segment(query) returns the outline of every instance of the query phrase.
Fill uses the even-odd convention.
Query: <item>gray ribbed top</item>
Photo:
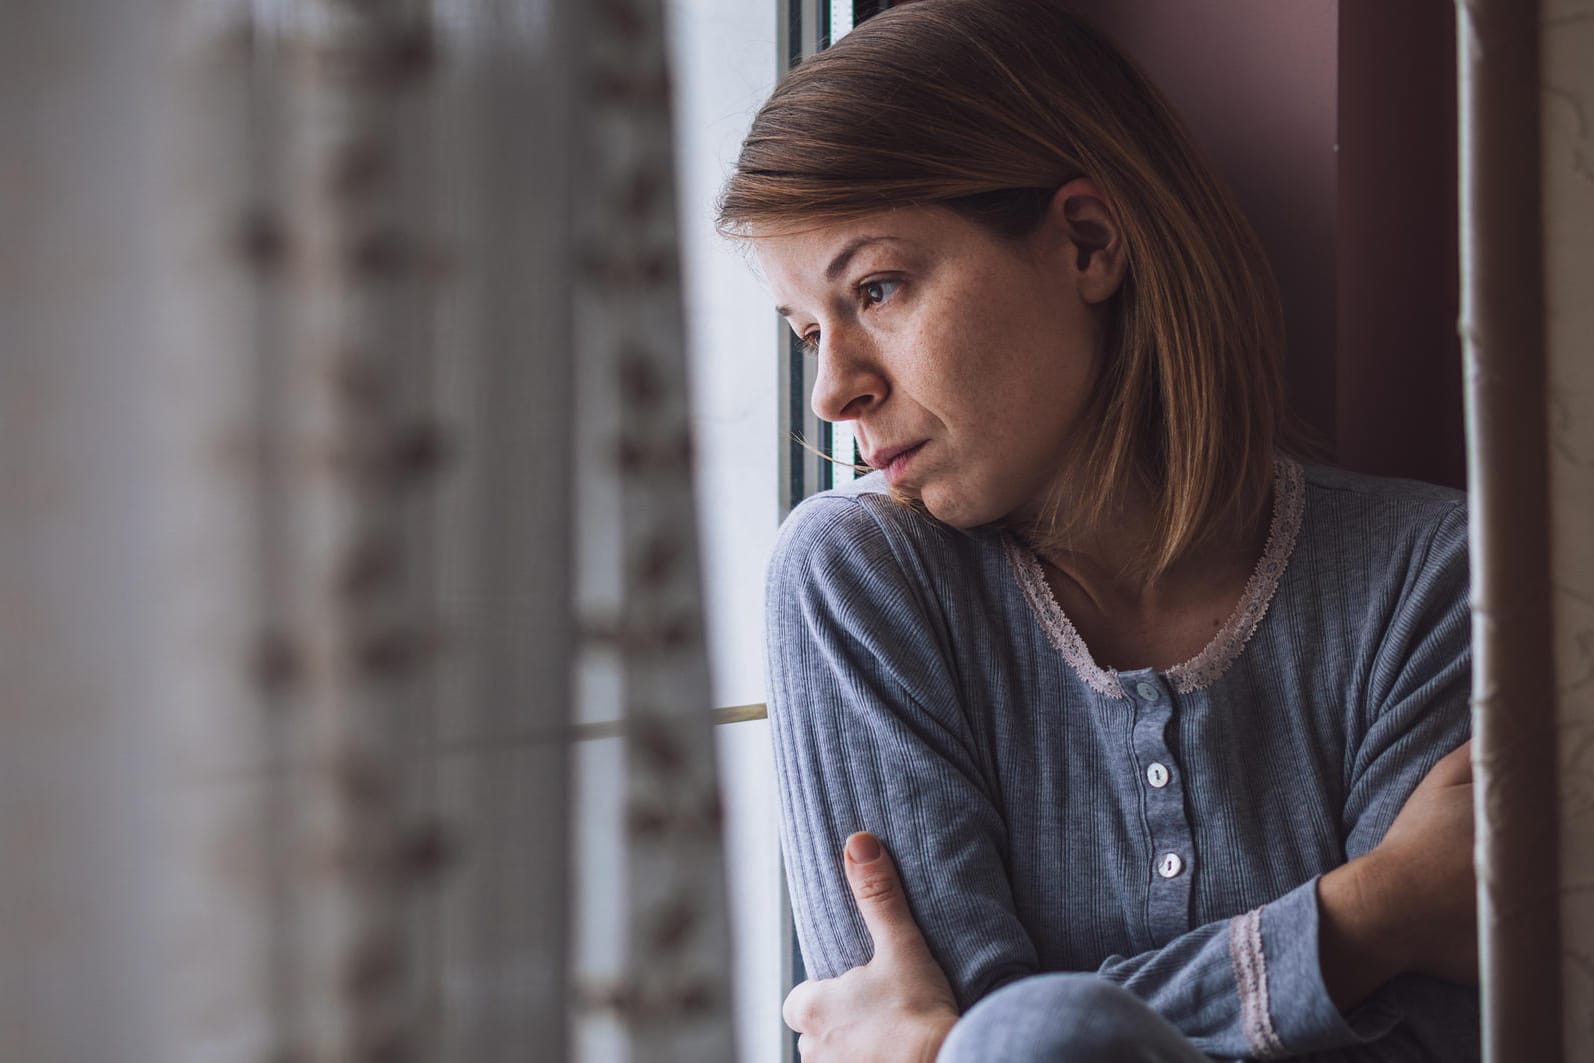
[[[879,833],[898,862],[914,912],[964,1008],[1006,982],[1038,972],[1096,970],[1140,995],[1213,1057],[1263,1058],[1323,1051],[1322,1059],[1454,1061],[1478,1058],[1476,991],[1413,976],[1396,979],[1345,1020],[1329,1001],[1318,970],[1316,876],[1375,846],[1427,768],[1467,738],[1470,653],[1464,496],[1450,490],[1280,461],[1269,546],[1235,615],[1202,655],[1168,672],[1098,669],[1046,588],[1034,559],[1007,532],[958,532],[887,499],[877,475],[803,502],[785,523],[769,569],[770,712],[782,806],[782,838],[798,931],[810,977],[831,977],[868,960],[871,949],[839,861],[843,839],[857,829]]]

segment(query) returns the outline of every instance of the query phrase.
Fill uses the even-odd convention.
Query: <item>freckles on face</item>
[[[853,420],[866,453],[922,443],[894,486],[921,499],[932,514],[953,526],[973,527],[1034,509],[1054,484],[1069,434],[1097,371],[1099,332],[1094,315],[1073,290],[1057,255],[1034,255],[1022,244],[1004,240],[944,209],[914,207],[790,234],[755,235],[754,254],[783,312],[798,334],[815,338],[820,366],[814,408],[830,420]]]
[[[943,302],[924,338],[932,380],[924,390],[926,403],[948,427],[958,461],[939,478],[927,477],[920,492],[927,507],[945,522],[965,528],[1038,511],[1060,475],[1071,437],[1097,373],[1099,332],[1091,313],[1070,303],[1045,274],[1000,261],[970,269]]]

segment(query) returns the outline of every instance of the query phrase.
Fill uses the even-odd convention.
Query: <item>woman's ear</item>
[[[1078,178],[1058,188],[1048,209],[1047,227],[1060,242],[1054,248],[1068,258],[1064,264],[1075,277],[1081,299],[1092,304],[1103,302],[1116,293],[1121,285],[1127,268],[1127,261],[1122,233],[1115,215],[1105,196],[1090,178]]]

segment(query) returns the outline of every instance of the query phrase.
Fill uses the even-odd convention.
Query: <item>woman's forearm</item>
[[[1409,963],[1386,879],[1380,879],[1375,852],[1354,860],[1322,876],[1318,882],[1319,922],[1319,962],[1327,994],[1343,1014],[1351,1010],[1391,978],[1403,972]]]
[[[1409,798],[1382,841],[1375,849],[1319,878],[1319,962],[1326,989],[1343,1014],[1395,975],[1410,972],[1462,983],[1477,984],[1475,881],[1473,871],[1472,776],[1469,741],[1437,762]]]

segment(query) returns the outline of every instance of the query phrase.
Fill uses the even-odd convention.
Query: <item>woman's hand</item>
[[[1371,852],[1327,874],[1318,882],[1321,913],[1320,957],[1325,983],[1336,1004],[1347,1011],[1389,978],[1401,973],[1418,973],[1466,984],[1477,983],[1476,889],[1474,863],[1473,780],[1469,741],[1437,762],[1404,805],[1381,843]]]
[[[958,1016],[955,998],[910,912],[893,861],[873,835],[860,832],[849,837],[843,854],[848,879],[875,948],[870,962],[833,979],[802,982],[788,996],[782,1009],[786,1023],[800,1034],[798,1047],[803,1063],[931,1063]]]

